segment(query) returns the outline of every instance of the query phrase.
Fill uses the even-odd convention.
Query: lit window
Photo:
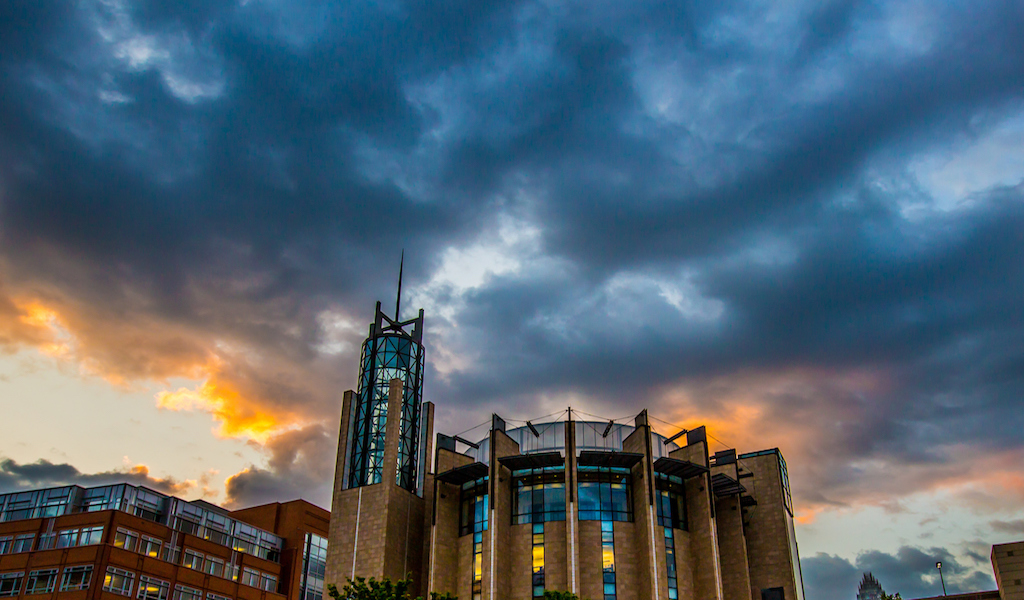
[[[202,594],[201,590],[181,585],[175,585],[174,600],[202,600]]]
[[[95,526],[93,527],[82,528],[79,540],[79,545],[85,546],[86,545],[93,545],[101,543],[103,534],[103,526]]]
[[[103,590],[116,594],[124,596],[130,596],[132,591],[135,577],[134,573],[113,567],[108,567],[104,581]]]
[[[114,540],[114,546],[123,549],[134,552],[138,543],[139,535],[135,532],[126,529],[118,528]]]
[[[85,566],[78,566],[68,567],[63,570],[60,592],[69,591],[86,590],[90,587],[93,568],[90,564]]]
[[[137,599],[146,600],[167,600],[169,593],[169,583],[164,581],[146,576],[141,576],[136,597]]]
[[[43,570],[36,570],[29,573],[27,580],[25,593],[26,595],[39,594],[49,594],[53,592],[56,586],[58,569],[45,569]]]
[[[474,555],[473,562],[473,571],[472,596],[473,600],[481,600],[482,596],[482,532],[473,533],[473,551]]]
[[[155,558],[159,557],[162,544],[162,541],[158,539],[146,536],[142,536],[142,540],[140,544],[139,553]]]
[[[602,543],[602,564],[604,600],[616,600],[616,577],[614,547],[614,523],[611,521],[601,521]]]
[[[201,570],[203,562],[204,556],[190,549],[185,549],[183,554],[182,565],[188,568],[196,570]]]
[[[13,536],[5,536],[0,538],[0,554],[5,554],[10,553],[13,545]]]
[[[31,552],[35,534],[23,534],[15,536],[12,552],[14,553]]]
[[[544,592],[545,582],[544,567],[545,556],[544,545],[544,523],[535,523],[532,527],[532,594],[533,598],[544,598]]]
[[[7,573],[0,573],[0,597],[15,597],[20,595],[25,572],[9,572]]]
[[[541,523],[551,521],[564,521],[566,509],[564,475],[564,467],[560,466],[540,469],[520,470],[513,472],[513,524]]]

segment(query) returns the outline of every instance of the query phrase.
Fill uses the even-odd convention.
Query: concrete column
[[[404,382],[397,378],[389,381],[388,408],[385,432],[385,442],[384,463],[382,467],[382,483],[394,485],[397,477],[397,467],[401,429],[402,406],[403,402]]]

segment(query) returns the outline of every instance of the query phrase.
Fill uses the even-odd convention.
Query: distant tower
[[[882,600],[884,591],[877,579],[876,580],[870,572],[864,574],[863,578],[859,586],[857,600]]]
[[[433,405],[422,401],[424,350],[422,343],[424,311],[420,309],[417,317],[406,321],[400,319],[403,254],[394,318],[384,314],[379,301],[361,353],[357,390],[344,392],[326,568],[326,582],[341,585],[350,577],[412,579],[414,598],[423,582],[421,576],[425,504],[424,483],[433,425]]]

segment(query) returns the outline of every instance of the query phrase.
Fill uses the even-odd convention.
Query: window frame
[[[136,576],[134,572],[112,566],[108,566],[105,575],[102,590],[122,596],[131,597],[135,582]],[[115,587],[111,585],[114,581],[115,576],[121,578],[122,584],[120,587]],[[122,583],[127,583],[127,589]]]
[[[77,565],[65,567],[62,572],[60,590],[61,592],[87,590],[91,587],[93,569],[93,565]],[[73,585],[69,584],[70,575],[83,574],[82,580]]]
[[[33,595],[52,594],[55,590],[58,577],[59,569],[55,568],[39,569],[29,572],[26,578],[24,595]],[[42,592],[38,590],[39,581],[42,576],[46,577],[48,582]]]

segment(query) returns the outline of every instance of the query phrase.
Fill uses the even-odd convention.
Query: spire
[[[404,248],[401,253],[400,266],[400,270],[398,282],[397,296],[396,303],[395,320],[398,321],[400,320],[400,308],[401,294],[402,280],[404,265]]]

